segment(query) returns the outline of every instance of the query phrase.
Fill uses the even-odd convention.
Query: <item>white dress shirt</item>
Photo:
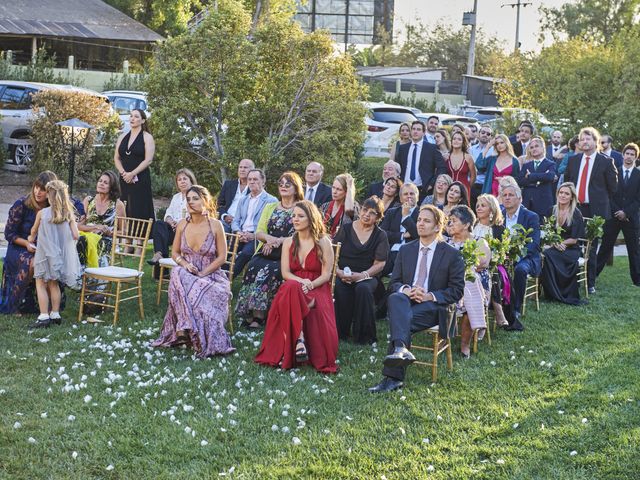
[[[513,226],[518,223],[518,216],[522,207],[522,205],[521,204],[515,212],[513,216],[509,216],[505,209],[505,227],[511,229],[509,230],[513,230]]]
[[[314,202],[315,197],[317,193],[317,191],[319,184],[317,184],[313,186],[305,186],[305,191],[304,198],[312,202]],[[310,190],[312,190],[311,195],[311,197],[308,196]]]
[[[424,140],[431,144],[436,144],[435,137],[429,133],[426,133],[424,137]]]
[[[407,160],[407,167],[406,169],[404,183],[413,183],[418,187],[422,186],[422,180],[420,176],[419,169],[420,162],[421,152],[423,141],[417,143],[413,143],[410,145]],[[413,154],[414,149],[417,149],[416,154],[416,164],[415,169],[416,175],[414,180],[410,180],[411,173],[413,166],[412,162]]]
[[[241,190],[240,186],[240,182],[238,182],[238,186],[233,200],[226,213],[222,216],[222,220],[227,215],[231,216],[232,218],[236,216],[238,204],[243,195],[247,194],[248,184]]]
[[[259,202],[260,194],[253,197],[251,195],[248,201],[249,202],[247,210],[247,216],[242,226],[242,231],[247,232],[254,232],[256,226],[254,220],[255,211]]]
[[[395,244],[391,247],[390,251],[399,251],[399,250],[405,243],[404,233],[406,233],[406,229],[403,225],[402,223],[408,218],[412,215],[416,207],[415,205],[410,211],[408,215],[402,217],[400,225],[401,240],[400,242]]]
[[[579,170],[578,174],[576,187],[578,191],[578,197],[580,194],[579,189],[580,187],[582,176],[586,161],[586,157],[589,156],[589,166],[587,174],[586,188],[584,194],[584,203],[587,204],[589,203],[589,189],[590,179],[594,164],[597,153],[597,151],[595,151],[590,155],[583,154],[581,161]]]
[[[428,286],[429,280],[429,276],[432,262],[435,250],[439,240],[435,239],[430,245],[425,245],[420,241],[414,276],[412,281],[412,285],[402,285],[398,291],[401,292],[406,287],[421,287],[427,292],[429,292]],[[418,279],[419,271],[419,267],[423,256],[422,249],[423,247],[427,247],[429,249],[427,253],[427,275],[423,285],[415,285]]]

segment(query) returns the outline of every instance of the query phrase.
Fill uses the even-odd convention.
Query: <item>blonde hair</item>
[[[572,182],[563,182],[558,188],[556,192],[556,197],[561,188],[569,188],[571,195],[571,200],[569,205],[569,209],[566,221],[566,225],[569,226],[572,224],[572,219],[578,204],[577,192],[575,186]],[[557,200],[556,203],[553,207],[552,211],[552,215],[556,218],[556,225],[562,227],[559,221],[558,209]]]
[[[75,218],[75,211],[69,197],[67,184],[60,180],[51,180],[46,185],[46,191],[52,214],[51,223],[55,224],[59,224],[70,221]]]
[[[176,173],[174,177],[174,183],[176,188],[179,192],[178,182],[178,178],[181,174],[182,175],[186,176],[190,181],[192,186],[193,185],[197,185],[197,181],[195,175],[192,170],[191,170],[187,168],[180,168]]]
[[[345,173],[336,176],[334,180],[339,182],[346,193],[346,196],[348,196],[355,201],[355,196],[356,196],[354,179],[349,173]],[[352,190],[348,188],[349,184],[354,185],[354,189]]]
[[[514,152],[513,147],[508,137],[504,134],[497,134],[494,139],[499,139],[503,141],[505,143],[506,147],[506,151],[511,157],[515,157],[515,153]],[[500,154],[494,144],[494,148],[496,155],[497,156],[501,155]]]
[[[490,194],[481,194],[477,199],[476,206],[481,201],[485,201],[491,212],[490,219],[490,226],[498,225],[502,225],[504,222],[504,218],[500,208],[499,203],[496,197]]]
[[[539,142],[541,146],[544,153],[543,154],[543,158],[547,157],[546,156],[546,145],[545,141],[542,137],[538,136],[533,136],[530,140],[527,146],[526,151],[526,159],[529,160],[533,160],[533,158],[530,152],[531,145],[535,142]]]
[[[427,204],[420,207],[419,212],[425,211],[429,211],[433,216],[435,224],[438,226],[439,230],[435,238],[439,241],[443,239],[442,232],[445,226],[446,220],[447,218],[445,213],[437,207],[431,204]]]

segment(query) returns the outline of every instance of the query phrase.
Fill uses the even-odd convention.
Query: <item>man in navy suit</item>
[[[580,131],[579,142],[582,153],[570,157],[566,168],[564,182],[573,182],[577,189],[579,208],[583,216],[591,218],[596,215],[600,216],[607,220],[611,217],[611,205],[610,200],[618,188],[618,175],[613,159],[596,151],[600,141],[599,132],[593,127],[585,127]],[[595,282],[597,269],[596,254],[589,256],[587,271],[587,281],[589,294],[595,293]],[[598,245],[597,239],[592,242],[592,251],[596,253]]]
[[[527,244],[527,253],[524,257],[517,259],[514,269],[512,304],[513,310],[512,322],[505,328],[509,330],[522,331],[524,328],[520,320],[527,280],[529,276],[537,277],[541,271],[540,242],[540,227],[539,218],[537,214],[525,208],[522,204],[522,192],[517,185],[510,183],[500,184],[499,194],[503,205],[503,212],[505,219],[505,227],[513,230],[516,224],[521,226],[526,230],[530,229],[533,231],[528,235],[532,241]]]
[[[411,128],[411,136],[412,142],[399,146],[398,162],[401,168],[401,173],[400,177],[404,183],[413,183],[418,186],[420,193],[420,197],[419,202],[432,191],[435,181],[438,175],[447,173],[447,168],[441,153],[435,145],[424,141],[425,126],[423,122],[419,121],[413,121]]]
[[[546,217],[554,204],[554,189],[557,179],[555,162],[545,158],[545,153],[544,140],[540,137],[534,137],[530,140],[529,147],[529,154],[533,159],[524,164],[517,180],[522,189],[522,203],[527,209],[532,211],[542,218]]]
[[[450,336],[447,308],[461,299],[464,292],[464,262],[459,251],[442,241],[442,233],[445,223],[445,214],[434,205],[425,205],[420,208],[417,222],[418,240],[409,243],[401,248],[396,261],[389,287],[388,314],[390,330],[389,354],[384,358],[383,379],[376,385],[368,390],[373,393],[388,392],[403,387],[406,367],[415,361],[413,354],[409,351],[412,333],[439,325],[440,336],[445,340]]]
[[[623,163],[618,172],[618,188],[611,200],[611,210],[612,216],[605,223],[602,244],[597,255],[597,274],[599,275],[613,251],[614,245],[620,231],[623,232],[628,254],[630,275],[634,285],[640,286],[640,254],[639,250],[640,220],[640,171],[634,166],[640,152],[638,145],[631,143],[623,148]]]
[[[307,165],[305,172],[305,187],[304,198],[311,201],[318,207],[332,199],[332,192],[331,187],[321,182],[324,171],[323,166],[317,162],[312,162]]]
[[[266,182],[266,177],[263,171],[259,169],[253,169],[248,172],[247,180],[249,192],[241,198],[237,210],[237,214],[234,218],[231,226],[232,232],[239,234],[239,246],[234,268],[234,276],[240,273],[253,255],[255,250],[255,231],[258,225],[260,217],[265,206],[269,203],[277,202],[276,198],[265,191],[264,186]]]
[[[380,224],[380,228],[386,232],[390,248],[390,252],[385,266],[381,275],[385,276],[392,272],[397,254],[401,247],[407,243],[417,239],[418,235],[416,224],[419,211],[417,204],[419,193],[415,184],[407,183],[401,187],[400,196],[402,206],[392,208],[385,212],[384,218]]]
[[[218,215],[226,232],[231,232],[231,224],[236,214],[237,206],[242,196],[247,194],[248,190],[247,185],[247,176],[250,170],[255,168],[254,162],[249,159],[242,159],[238,166],[238,180],[226,180],[223,184],[217,200],[217,207]]]
[[[396,162],[391,159],[384,164],[382,174],[382,181],[378,182],[371,183],[368,187],[365,197],[365,199],[375,195],[382,199],[383,195],[384,184],[389,178],[393,178],[400,177],[401,171],[400,165]]]
[[[614,149],[613,146],[613,138],[607,134],[602,135],[600,142],[601,153],[612,158],[617,169],[621,169],[623,162],[623,153]]]

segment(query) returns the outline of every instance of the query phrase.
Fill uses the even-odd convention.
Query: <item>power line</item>
[[[520,23],[520,13],[521,7],[525,7],[533,4],[533,2],[524,2],[521,0],[517,0],[516,3],[505,4],[501,5],[501,8],[508,6],[513,8],[517,8],[516,22],[515,43],[515,50],[513,51],[518,51],[520,47],[519,35]]]

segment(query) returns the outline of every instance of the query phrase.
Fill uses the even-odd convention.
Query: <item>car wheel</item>
[[[33,145],[22,144],[12,146],[11,157],[14,164],[21,166],[26,166],[31,163],[34,151]]]

